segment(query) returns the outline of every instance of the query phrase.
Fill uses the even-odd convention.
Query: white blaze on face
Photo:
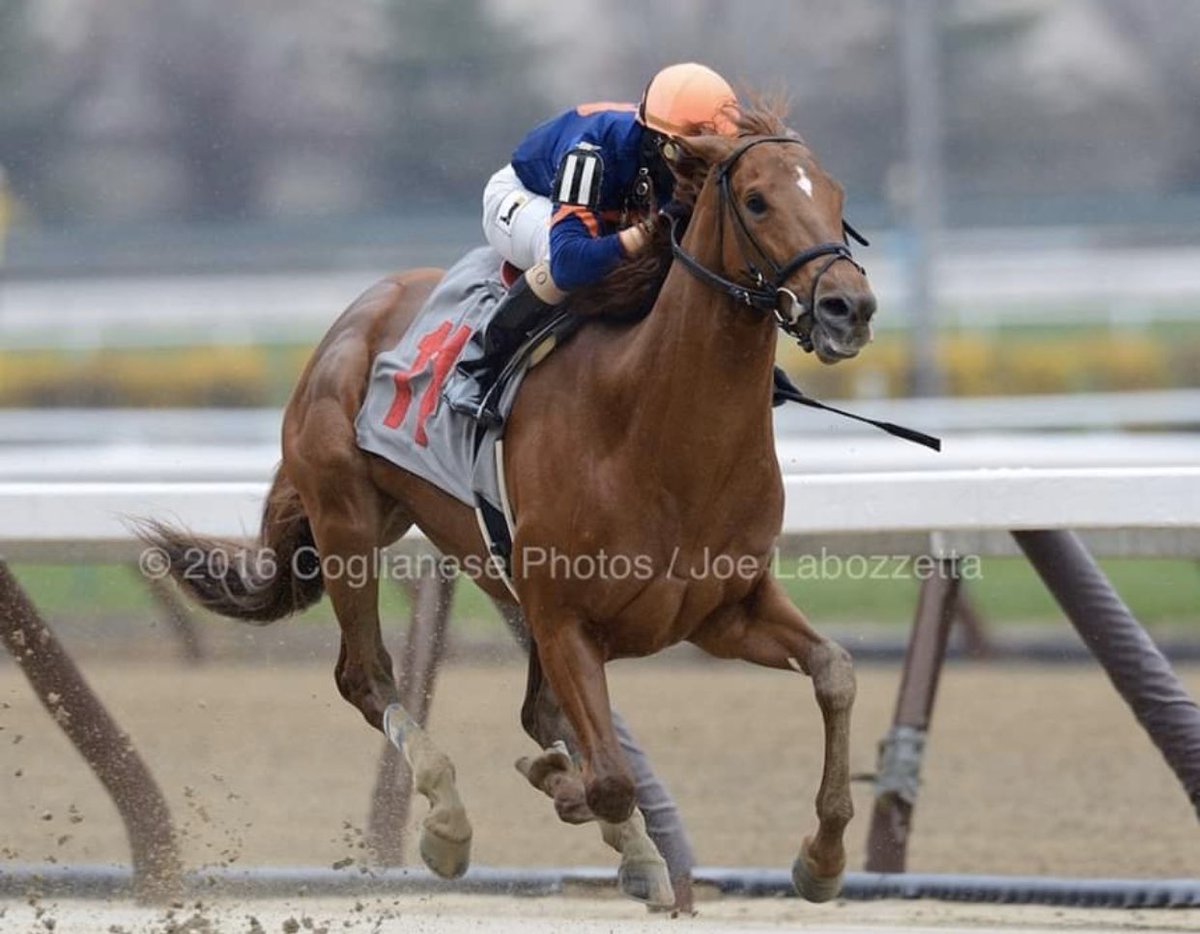
[[[798,178],[797,185],[808,197],[812,198],[813,194],[813,184],[805,169],[801,166],[797,166],[796,170]]]

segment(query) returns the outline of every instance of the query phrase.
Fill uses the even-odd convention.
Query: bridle
[[[671,243],[673,254],[689,272],[701,281],[728,295],[735,301],[773,314],[779,327],[799,340],[806,350],[812,349],[808,329],[801,327],[800,321],[811,318],[821,277],[838,261],[848,261],[863,274],[866,270],[854,259],[847,241],[819,243],[797,253],[781,265],[770,256],[754,236],[740,210],[731,188],[731,174],[739,159],[751,148],[766,143],[785,143],[800,144],[800,140],[787,136],[765,136],[751,139],[741,145],[714,169],[721,201],[719,223],[723,225],[726,212],[732,213],[740,251],[746,263],[745,273],[753,282],[749,285],[731,280],[706,267],[682,246],[680,228],[682,218],[677,214],[671,214]],[[828,257],[813,276],[806,301],[784,284],[792,275],[806,265],[824,257]],[[865,246],[869,243],[851,226],[843,220],[844,235]],[[791,299],[791,315],[786,314],[779,308],[781,295]],[[755,254],[767,271],[749,258]]]

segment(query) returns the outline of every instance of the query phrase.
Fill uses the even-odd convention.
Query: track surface
[[[959,666],[951,667],[943,678],[910,856],[912,871],[1194,878],[1200,865],[1200,834],[1183,792],[1099,671],[1089,667]],[[311,864],[363,859],[362,833],[380,742],[334,690],[328,666],[279,660],[269,667],[221,665],[187,671],[172,664],[84,663],[84,670],[150,763],[174,808],[189,865]],[[804,678],[729,664],[696,665],[628,661],[609,668],[614,695],[679,800],[702,864],[789,866],[801,834],[809,832],[819,765],[819,717]],[[475,824],[475,860],[488,865],[612,865],[595,829],[558,826],[546,801],[522,784],[510,762],[531,747],[515,723],[524,677],[519,664],[449,665],[439,683],[432,729],[457,763],[463,794]],[[114,810],[11,664],[0,666],[0,858],[75,863],[125,861],[128,853]],[[1040,908],[889,903],[821,908],[762,900],[712,903],[698,931],[738,930],[744,920],[862,926],[897,923],[924,925],[1141,926],[1200,920],[1198,912],[1086,912]],[[493,920],[477,930],[558,930],[563,919],[605,918],[604,931],[641,927],[639,907],[591,899],[448,901],[438,896],[437,910]],[[890,667],[862,667],[851,764],[856,773],[873,770],[876,742],[889,722],[899,671]],[[97,927],[73,927],[80,905],[58,905],[55,930],[98,930],[135,921],[113,917]],[[279,931],[296,906],[263,906],[263,929]],[[861,866],[866,820],[859,816],[849,834],[851,865]],[[218,930],[251,930],[240,905]],[[421,931],[451,930],[445,917],[421,914]],[[859,784],[854,796],[859,815],[869,813],[870,785]],[[26,930],[12,921],[30,908],[11,904],[0,930]],[[286,628],[258,634],[269,659],[271,639],[286,645]],[[1200,666],[1180,671],[1193,694],[1200,694]],[[329,907],[341,921],[359,919],[352,902]],[[141,914],[137,924],[169,929],[161,914]],[[383,905],[371,916],[395,931]],[[520,926],[534,916],[548,918],[545,927]],[[581,919],[571,930],[592,931]]]
[[[958,666],[947,669],[936,711],[909,865],[912,871],[1188,878],[1200,868],[1200,834],[1180,787],[1099,671],[1089,667]],[[172,664],[125,665],[83,663],[85,671],[159,777],[185,836],[188,863],[325,864],[362,855],[359,842],[381,741],[337,695],[326,665],[218,666],[187,670]],[[801,835],[809,830],[819,772],[820,724],[808,681],[797,675],[756,670],[740,664],[675,665],[645,661],[611,665],[612,692],[680,802],[702,864],[788,866]],[[610,864],[595,829],[558,826],[546,801],[522,783],[511,762],[532,748],[515,721],[525,679],[520,664],[450,665],[441,676],[433,709],[433,732],[456,762],[463,794],[475,824],[475,862],[491,865]],[[8,858],[78,862],[124,861],[128,854],[111,805],[10,664],[0,671],[0,838]],[[896,667],[860,667],[851,770],[872,772],[877,741],[888,725],[898,676]],[[850,827],[851,865],[861,866],[870,787],[859,783],[854,794],[859,817]],[[1194,695],[1200,694],[1200,666],[1180,671]],[[269,631],[286,641],[286,628]]]
[[[622,900],[589,898],[521,899],[485,896],[438,896],[436,900],[414,898],[334,901],[303,899],[230,904],[220,902],[169,909],[140,909],[125,905],[79,902],[10,905],[0,924],[0,931],[46,932],[45,920],[53,922],[53,934],[233,934],[288,931],[363,934],[445,934],[464,932],[479,934],[636,934],[653,930],[673,934],[752,934],[782,930],[802,930],[809,934],[902,930],[912,934],[929,931],[968,930],[975,932],[1108,931],[1195,931],[1200,923],[1200,910],[1168,911],[1131,911],[897,902],[852,903],[812,906],[792,900],[723,900],[701,903],[698,917],[668,920]]]

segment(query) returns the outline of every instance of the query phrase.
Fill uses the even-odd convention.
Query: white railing
[[[1200,467],[1153,467],[1145,468],[1007,469],[785,476],[786,499],[783,534],[792,540],[829,536],[894,536],[909,533],[974,534],[1021,529],[1069,529],[1099,532],[1129,530],[1191,536],[1200,528]],[[183,525],[200,534],[234,538],[251,537],[257,532],[267,484],[234,482],[194,483],[88,483],[0,482],[0,553],[14,559],[127,561],[137,554],[132,518],[153,517]],[[1147,546],[1148,553],[1163,553],[1163,549]]]

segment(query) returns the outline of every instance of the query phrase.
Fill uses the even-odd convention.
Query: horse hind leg
[[[415,789],[429,801],[431,809],[424,822],[420,846],[421,857],[435,874],[449,879],[463,875],[469,865],[471,828],[455,785],[454,766],[400,704],[391,659],[383,643],[380,628],[376,555],[381,543],[402,535],[404,524],[394,515],[387,521],[388,505],[365,477],[359,462],[352,457],[325,454],[318,462],[309,461],[301,474],[308,481],[302,493],[320,558],[322,575],[341,630],[341,648],[335,676],[340,694],[360,711],[369,724],[382,731],[409,761]]]
[[[456,785],[455,769],[449,757],[436,746],[426,732],[398,702],[386,707],[383,717],[383,733],[405,756],[412,774],[414,788],[430,802],[430,811],[423,822],[419,848],[423,860],[432,871],[441,877],[451,879],[461,877],[469,867],[472,830]]]
[[[472,830],[455,784],[455,771],[451,762],[399,702],[390,659],[380,637],[377,601],[377,581],[373,579],[346,588],[327,579],[327,587],[343,633],[336,678],[340,693],[360,710],[365,718],[393,743],[408,760],[414,789],[429,801],[430,811],[423,823],[419,849],[425,864],[436,874],[446,879],[463,876],[469,865]]]

